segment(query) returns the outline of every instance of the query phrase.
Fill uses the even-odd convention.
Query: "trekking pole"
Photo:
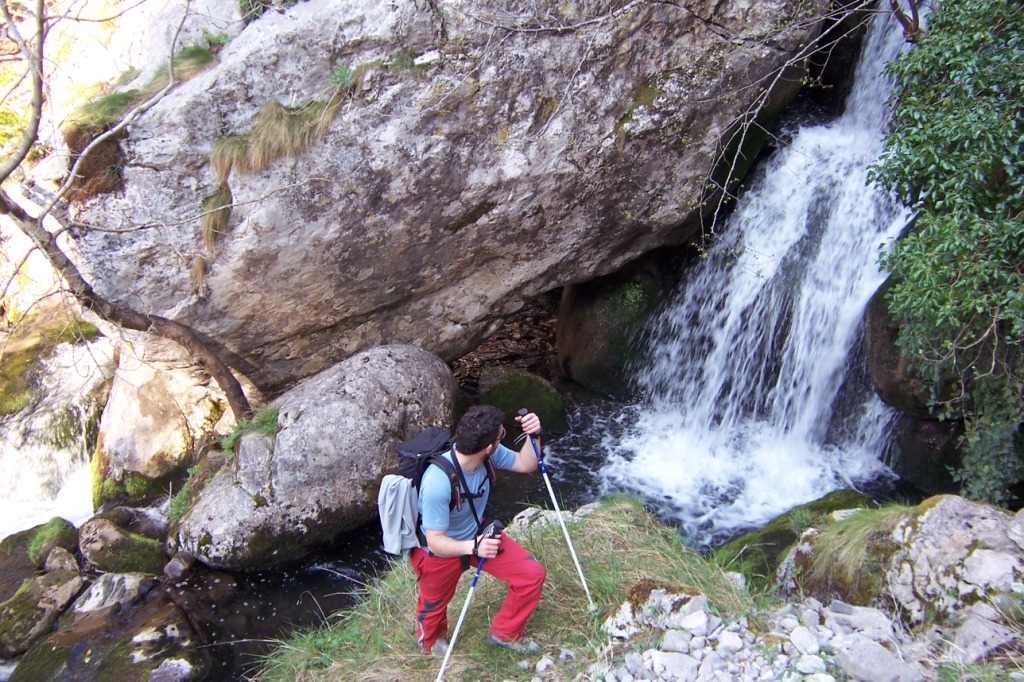
[[[572,543],[553,489],[539,448],[532,434],[528,436],[538,461],[539,467],[548,490],[563,533],[589,603],[588,611],[596,611],[597,607],[593,601],[590,593],[581,567]],[[524,408],[519,410],[519,416],[526,416],[529,412]]]
[[[486,560],[481,557],[479,562],[463,607],[459,617],[449,645],[447,649],[435,682],[442,682],[443,675],[453,650],[460,630],[476,587],[482,568]],[[482,536],[485,538],[492,538],[497,536],[505,526],[499,521],[494,521],[484,529]]]

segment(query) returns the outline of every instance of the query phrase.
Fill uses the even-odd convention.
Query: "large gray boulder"
[[[761,87],[771,87],[774,101],[798,87],[800,73],[774,74],[816,37],[825,0],[696,0],[686,3],[541,0],[523,7],[497,0],[451,0],[390,3],[362,0],[310,0],[256,20],[220,51],[218,66],[184,83],[130,126],[123,142],[125,191],[88,200],[73,211],[76,221],[115,229],[77,232],[73,254],[101,293],[146,311],[174,318],[219,341],[235,366],[265,389],[276,390],[319,372],[362,348],[388,342],[414,343],[450,360],[473,348],[528,297],[608,273],[657,246],[684,241],[696,232],[705,180],[734,122],[748,113]],[[254,173],[235,168],[225,177],[233,202],[227,226],[212,249],[200,237],[202,206],[221,181],[210,162],[211,146],[226,134],[249,134],[265,105],[301,106],[330,99],[347,72],[356,76],[321,138]]]
[[[908,509],[886,531],[882,525],[864,549],[865,559],[856,571],[832,570],[824,586],[813,569],[815,554],[835,552],[835,543],[821,543],[822,533],[816,528],[807,529],[780,565],[776,575],[778,584],[785,592],[798,585],[804,593],[819,596],[839,596],[849,603],[895,610],[908,625],[915,626],[928,621],[944,624],[960,622],[975,603],[1020,604],[1022,589],[1019,576],[1024,575],[1024,513],[1013,514],[989,505],[972,502],[955,495],[939,495]]]
[[[193,508],[184,516],[171,542],[211,566],[235,569],[254,569],[297,559],[308,550],[331,541],[338,534],[372,520],[377,513],[376,498],[381,478],[397,464],[390,447],[432,424],[452,426],[457,386],[447,364],[432,354],[414,346],[396,345],[371,348],[305,381],[273,402],[279,414],[277,435],[252,434],[241,437],[234,460],[225,465],[202,492]]]

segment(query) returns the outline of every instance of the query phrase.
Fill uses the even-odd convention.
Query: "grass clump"
[[[812,527],[823,527],[831,524],[830,515],[835,511],[876,506],[870,498],[853,490],[844,489],[832,492],[819,499],[792,509],[779,516],[763,527],[734,539],[717,549],[713,556],[715,562],[726,570],[737,571],[745,575],[757,590],[770,589],[777,568],[805,529]]]
[[[240,420],[231,433],[220,439],[218,443],[224,452],[233,453],[238,440],[243,435],[256,432],[274,436],[278,430],[278,411],[271,407],[264,407],[259,409],[251,420],[247,419]]]
[[[201,202],[202,213],[200,223],[203,244],[208,254],[210,253],[214,245],[227,231],[231,211],[232,195],[227,182],[221,182],[212,193],[203,198]]]
[[[798,580],[804,588],[816,593],[838,590],[845,599],[855,604],[867,604],[880,592],[883,562],[896,547],[890,533],[899,525],[915,515],[914,508],[902,505],[891,505],[876,509],[862,509],[831,525],[824,527],[814,539],[814,547],[804,571]]]
[[[601,622],[622,604],[632,586],[644,578],[688,585],[704,593],[725,618],[750,611],[753,602],[736,592],[719,569],[683,545],[676,532],[655,522],[636,500],[618,497],[603,501],[596,511],[568,527],[598,611],[589,614],[587,600],[558,524],[535,525],[514,535],[549,570],[541,602],[528,623],[526,635],[548,649],[571,648],[578,656],[564,679],[571,679],[593,662],[587,656],[605,645],[608,637],[600,632]],[[440,663],[439,657],[425,657],[416,651],[413,626],[417,591],[415,577],[408,562],[398,560],[386,574],[368,584],[359,605],[316,628],[291,634],[266,660],[256,679],[262,682],[316,682],[341,679],[358,679],[368,682],[400,680],[434,680]],[[518,670],[519,654],[486,646],[483,641],[490,617],[503,599],[505,584],[483,572],[446,672],[447,680],[531,680],[535,672]],[[449,629],[453,630],[473,574],[466,572],[449,607]]]
[[[342,98],[336,94],[324,101],[313,101],[299,107],[287,107],[276,101],[270,101],[261,109],[251,130],[245,133],[231,133],[220,138],[211,145],[210,160],[220,183],[224,184],[232,170],[243,172],[256,172],[264,170],[275,160],[282,157],[296,155],[325,134],[340,106]]]

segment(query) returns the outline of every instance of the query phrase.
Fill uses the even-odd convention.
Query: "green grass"
[[[1010,659],[966,665],[946,663],[939,664],[936,669],[936,682],[1008,682],[1012,680],[1020,680],[1024,674],[1024,669],[1019,660]]]
[[[636,500],[618,497],[604,501],[598,510],[568,528],[598,611],[592,614],[558,524],[534,526],[515,536],[549,570],[541,603],[531,617],[525,634],[557,657],[560,646],[572,649],[577,657],[563,678],[570,679],[593,663],[594,652],[608,642],[600,630],[601,623],[624,602],[631,587],[644,578],[689,585],[706,594],[710,602],[725,618],[743,615],[753,608],[752,600],[735,592],[719,569],[682,544],[675,532],[655,522]],[[413,634],[416,581],[408,562],[397,560],[386,574],[368,584],[359,605],[347,613],[332,616],[323,626],[289,635],[268,658],[256,678],[262,682],[323,682],[344,679],[378,682],[398,680],[434,680],[441,662],[440,657],[425,657],[417,652]],[[515,667],[522,656],[483,644],[490,618],[503,599],[505,584],[483,573],[444,677],[448,680],[530,680],[535,674]],[[449,608],[449,628],[453,629],[464,602],[472,573],[467,571]]]
[[[257,432],[273,436],[278,430],[278,413],[275,408],[265,407],[259,409],[251,420],[243,419],[238,422],[232,433],[220,439],[218,443],[224,452],[233,453],[238,439],[248,433]]]
[[[189,501],[190,493],[189,487],[185,484],[170,500],[170,507],[168,515],[168,523],[172,524],[181,519],[190,507]]]
[[[813,590],[825,590],[831,586],[839,589],[853,604],[868,604],[871,596],[880,590],[881,565],[895,546],[890,536],[896,526],[915,515],[914,508],[901,505],[890,505],[877,509],[862,509],[836,523],[823,527],[815,539],[809,565],[800,579],[801,584]]]

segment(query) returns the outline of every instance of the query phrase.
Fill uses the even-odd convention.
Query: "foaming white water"
[[[96,404],[97,394],[113,372],[113,346],[108,339],[100,338],[86,344],[59,344],[40,373],[35,402],[25,410],[0,422],[0,497],[4,504],[4,512],[0,519],[0,538],[47,521],[54,516],[60,516],[77,525],[92,515],[89,457],[83,432],[91,422],[97,420],[101,406]]]
[[[905,223],[905,215],[866,184],[867,167],[880,154],[889,84],[882,76],[885,63],[895,57],[903,42],[899,25],[883,16],[875,19],[866,41],[845,115],[830,125],[801,128],[788,147],[776,153],[758,174],[705,261],[684,282],[648,337],[648,364],[638,377],[646,402],[627,411],[633,425],[615,444],[602,474],[604,489],[632,489],[679,523],[697,542],[713,542],[739,529],[762,524],[793,506],[815,499],[832,490],[888,475],[880,460],[889,413],[864,383],[862,366],[850,361],[859,349],[865,305],[884,279],[876,264],[880,247],[895,238]]]

